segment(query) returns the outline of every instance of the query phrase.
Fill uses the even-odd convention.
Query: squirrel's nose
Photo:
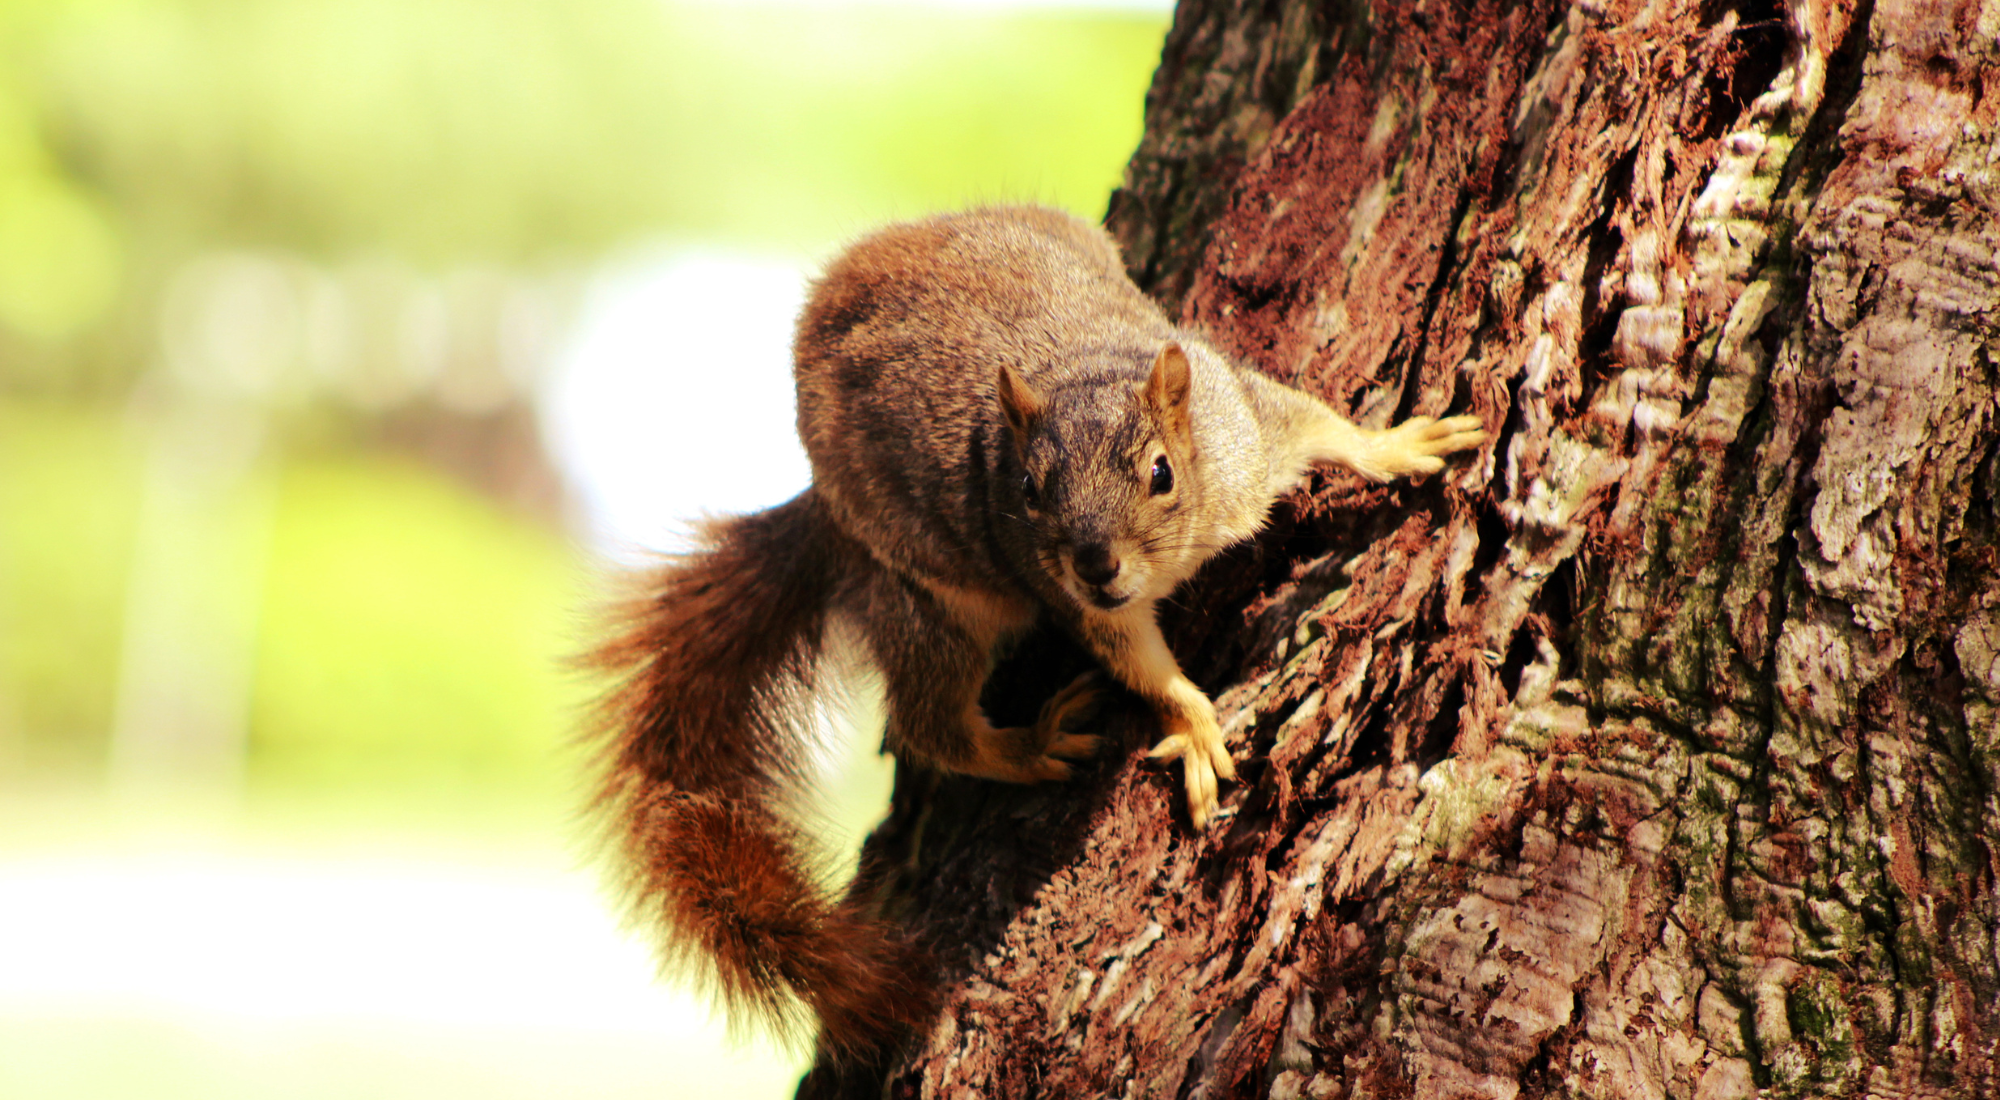
[[[1076,546],[1072,554],[1072,565],[1077,577],[1086,584],[1097,587],[1107,584],[1117,577],[1122,564],[1106,544],[1082,544]]]

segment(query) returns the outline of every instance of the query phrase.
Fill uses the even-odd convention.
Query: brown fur
[[[641,917],[661,931],[664,958],[708,979],[732,1015],[754,1014],[781,1026],[795,1021],[798,997],[822,1027],[822,1044],[838,1055],[874,1049],[928,1011],[923,962],[910,947],[826,890],[780,806],[802,776],[803,693],[810,689],[827,616],[844,591],[873,572],[867,555],[828,524],[812,490],[760,514],[706,523],[701,530],[702,548],[670,560],[650,576],[647,593],[626,611],[624,629],[595,653],[595,664],[621,677],[604,710],[609,760],[599,800],[617,824]]]
[[[819,887],[780,808],[801,775],[801,712],[831,619],[848,621],[884,679],[888,747],[907,761],[1011,782],[1062,779],[1099,741],[1070,727],[1091,710],[1088,685],[1064,691],[1032,726],[995,729],[976,705],[996,652],[1046,612],[1070,629],[1116,678],[1155,706],[1165,733],[1153,755],[1183,762],[1191,819],[1205,825],[1234,769],[1207,697],[1180,672],[1154,621],[1153,607],[1217,551],[1257,530],[1273,501],[1314,461],[1339,461],[1377,479],[1433,470],[1483,437],[1472,419],[1414,420],[1383,432],[1357,428],[1315,400],[1236,367],[1193,335],[1179,330],[1127,280],[1115,247],[1099,229],[1048,209],[979,210],[890,228],[858,243],[829,267],[800,318],[795,346],[800,433],[813,466],[814,486],[784,506],[705,526],[703,548],[667,563],[597,661],[621,678],[606,707],[607,774],[602,801],[620,821],[640,907],[664,929],[669,959],[706,959],[725,1003],[782,1023],[801,1001],[820,1022],[822,1048],[838,1056],[862,1055],[923,1018],[930,1007],[920,958],[895,935]]]

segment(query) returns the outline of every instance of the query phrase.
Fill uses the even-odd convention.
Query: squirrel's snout
[[[1117,583],[1128,574],[1120,558],[1107,543],[1081,543],[1072,547],[1069,553],[1070,570],[1077,583],[1073,587],[1079,598],[1101,610],[1110,611],[1125,605],[1132,597],[1129,584]]]
[[[1071,565],[1080,581],[1093,587],[1101,587],[1110,583],[1118,576],[1121,568],[1121,561],[1111,550],[1107,543],[1078,544],[1071,553]]]

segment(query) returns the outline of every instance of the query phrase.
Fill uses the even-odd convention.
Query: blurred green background
[[[821,257],[839,240],[876,221],[989,199],[1034,198],[1098,216],[1139,133],[1141,98],[1164,31],[1164,15],[761,4],[699,7],[625,0],[5,0],[0,3],[0,767],[9,775],[95,777],[108,767],[147,469],[165,421],[224,410],[245,454],[216,456],[182,519],[222,527],[182,565],[222,571],[214,599],[254,601],[247,781],[365,788],[382,779],[539,786],[567,697],[552,660],[570,641],[577,598],[560,489],[533,452],[532,388],[594,262],[648,238],[716,240]]]
[[[0,861],[157,851],[132,839],[197,831],[193,846],[304,861],[352,848],[414,850],[447,836],[450,860],[567,862],[583,762],[570,734],[593,688],[563,664],[583,643],[602,572],[575,483],[550,455],[539,404],[603,272],[636,254],[697,247],[817,261],[871,223],[984,201],[1034,199],[1098,217],[1140,133],[1143,97],[1168,21],[1165,10],[588,0],[0,0]],[[0,1091],[9,1096],[119,1094],[114,1064],[48,1076],[104,1045],[181,1050],[146,1023],[46,1023],[31,1042],[0,1043]],[[253,1073],[226,1089],[206,1070],[182,1075],[188,1095],[264,1095]],[[826,810],[852,836],[880,806],[835,798]],[[0,1017],[39,1013],[32,995],[0,982]],[[401,1071],[385,1075],[436,1092],[440,1081]]]

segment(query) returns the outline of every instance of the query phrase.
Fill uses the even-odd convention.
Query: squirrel
[[[835,901],[816,876],[783,805],[806,779],[806,706],[831,629],[840,622],[883,677],[887,748],[905,762],[1017,784],[1063,780],[1102,744],[1077,728],[1098,695],[1088,676],[1056,694],[1029,727],[995,728],[977,702],[997,655],[1046,615],[1066,627],[1118,682],[1151,705],[1164,732],[1150,756],[1182,763],[1187,809],[1197,831],[1216,814],[1219,782],[1236,774],[1209,698],[1181,672],[1156,623],[1155,606],[1216,553],[1260,530],[1273,503],[1318,462],[1337,463],[1377,481],[1441,470],[1444,457],[1485,439],[1478,417],[1414,418],[1386,430],[1360,429],[1316,399],[1233,363],[1193,333],[1179,329],[1129,279],[1116,245],[1101,228],[1050,208],[996,206],[890,226],[851,245],[814,284],[795,331],[796,423],[813,471],[810,488],[773,509],[701,523],[698,547],[654,570],[594,662],[617,677],[604,705],[602,806],[619,834],[640,919],[661,927],[665,962],[693,963],[729,1009],[782,1025],[811,1012],[822,1052],[838,1060],[872,1052],[926,1017],[934,1001],[917,950],[852,897]]]

